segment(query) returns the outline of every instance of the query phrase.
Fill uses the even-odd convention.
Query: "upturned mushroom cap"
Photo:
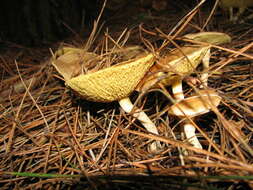
[[[129,96],[133,92],[137,85],[144,76],[145,74],[153,64],[154,58],[153,54],[148,54],[134,60],[129,61],[100,70],[96,72],[90,73],[84,75],[80,75],[71,79],[66,81],[66,85],[68,86],[83,97],[88,100],[99,102],[109,102],[122,99]]]
[[[158,64],[154,64],[146,74],[145,76],[138,85],[136,89],[138,91],[145,91],[145,90],[150,88],[151,87],[157,87],[153,84],[156,84],[159,80],[159,83],[165,86],[173,85],[172,84],[176,81],[181,80],[184,76],[192,73],[201,62],[201,61],[206,54],[209,49],[209,46],[185,46],[180,49],[175,49],[169,52],[165,56],[160,59]]]
[[[200,46],[185,46],[180,49],[176,49],[168,53],[165,57],[160,60],[160,64],[154,65],[159,68],[164,69],[171,72],[167,72],[166,75],[167,77],[161,81],[162,84],[166,86],[166,85],[170,85],[174,83],[173,79],[178,80],[178,76],[182,77],[189,74],[193,73],[198,65],[199,65],[209,49],[209,46],[204,46],[198,47]]]
[[[211,90],[200,90],[199,93],[199,95],[192,96],[182,100],[172,105],[168,111],[169,114],[178,116],[179,117],[193,117],[209,112],[213,106],[217,107],[219,104],[221,100],[221,98],[215,91]]]
[[[230,43],[231,41],[231,37],[228,35],[224,33],[218,32],[198,32],[200,33],[196,33],[188,34],[182,37],[196,41],[202,42],[206,42],[215,45],[217,45],[226,43]]]

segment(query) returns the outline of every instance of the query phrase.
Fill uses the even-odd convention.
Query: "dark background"
[[[73,34],[77,34],[81,36],[89,33],[93,22],[97,17],[104,1],[102,0],[21,0],[17,1],[13,0],[3,0],[0,9],[0,40],[3,42],[8,42],[20,44],[28,46],[35,46],[40,45],[43,43],[53,42],[57,40],[61,40]],[[198,0],[149,0],[108,0],[107,5],[103,14],[102,20],[110,21],[115,25],[120,22],[126,22],[126,18],[130,17],[128,16],[123,19],[120,19],[121,15],[123,17],[127,14],[133,15],[134,14],[139,14],[141,9],[145,14],[150,11],[154,11],[157,17],[164,12],[169,12],[182,13],[182,15],[199,2]],[[207,7],[215,2],[210,0],[206,2],[206,7]],[[165,2],[167,3],[165,7],[160,5],[159,2]],[[131,7],[135,6],[135,8],[128,11],[127,7]],[[177,15],[174,19],[179,19]]]
[[[99,0],[18,0],[20,1],[12,0],[5,0],[1,1],[0,12],[0,39],[3,41],[9,41],[18,43],[26,45],[37,45],[44,42],[48,42],[64,38],[72,33],[76,32],[80,33],[83,28],[89,26],[94,18],[96,18],[99,8],[101,4]]]

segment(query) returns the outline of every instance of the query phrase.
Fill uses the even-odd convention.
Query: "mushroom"
[[[183,38],[189,39],[192,40],[199,42],[203,42],[208,43],[212,45],[220,45],[226,43],[230,43],[231,41],[231,37],[228,35],[224,33],[218,32],[200,32],[196,33],[193,33],[184,35]],[[200,80],[202,81],[205,86],[207,86],[208,78],[208,74],[209,62],[211,53],[210,52],[211,47],[210,45],[208,50],[202,59],[203,68],[203,72],[200,76]],[[203,87],[203,85],[200,86]]]
[[[253,1],[251,0],[220,0],[219,4],[222,9],[230,11],[229,12],[229,20],[232,22],[236,22],[238,20],[239,16],[243,14],[247,7],[249,7],[253,6]],[[236,15],[234,17],[233,12],[233,8],[238,8],[238,11]],[[248,19],[252,18],[253,14],[249,15],[247,19]]]
[[[183,78],[195,71],[196,68],[202,61],[204,70],[200,77],[203,83],[207,86],[208,75],[207,70],[209,66],[210,51],[211,45],[200,45],[196,46],[184,46],[178,49],[173,50],[160,59],[157,64],[155,64],[151,67],[149,71],[138,85],[136,89],[139,91],[145,91],[150,88],[159,87],[158,83],[167,86],[172,86],[172,92],[176,101],[175,105],[172,106],[169,112],[174,115],[185,118],[194,117],[202,114],[209,111],[211,103],[213,102],[214,106],[218,106],[220,101],[220,97],[214,92],[210,91],[200,91],[201,95],[202,96],[198,95],[184,99],[184,95],[182,87],[182,82]],[[226,43],[230,43],[231,39],[227,34],[216,32],[200,32],[198,33],[188,34],[184,36],[184,38],[196,41],[209,43],[215,45]],[[183,128],[187,138],[190,139],[194,146],[200,148],[202,147],[198,141],[195,134],[195,128],[188,119]],[[181,107],[184,108],[179,112]]]
[[[231,37],[225,33],[215,32],[199,32],[199,33],[186,34],[183,38],[189,39],[194,41],[203,42],[211,44],[211,45],[197,45],[193,46],[187,45],[184,46],[179,49],[175,49],[167,53],[151,67],[149,71],[138,85],[136,90],[141,91],[145,91],[150,88],[158,87],[158,82],[165,86],[172,86],[172,91],[174,96],[176,100],[182,100],[184,97],[182,87],[182,79],[186,76],[194,72],[197,66],[201,63],[203,64],[203,72],[200,76],[200,79],[205,86],[207,86],[208,76],[207,70],[209,68],[210,50],[212,44],[217,45],[231,42]]]
[[[136,90],[141,91],[145,91],[150,88],[159,87],[157,83],[167,86],[172,86],[172,91],[174,98],[178,101],[184,98],[182,86],[182,82],[183,78],[189,75],[194,72],[196,68],[203,60],[207,60],[204,56],[209,56],[208,52],[210,48],[209,46],[184,46],[184,47],[170,51],[167,55],[161,58],[157,62],[157,64],[154,64],[149,70],[145,76],[137,86]]]
[[[63,63],[56,60],[51,62],[56,68],[59,73],[65,78],[65,84],[73,90],[82,97],[88,100],[98,102],[107,102],[118,101],[120,106],[125,112],[130,113],[134,110],[134,106],[130,100],[129,96],[135,89],[137,85],[144,76],[146,72],[150,69],[154,62],[154,55],[150,53],[138,57],[138,58],[123,62],[112,66],[107,68],[85,74],[79,74],[78,76],[74,77],[62,72],[66,72],[73,73],[70,68],[79,67],[77,61],[72,62],[71,60],[58,57],[68,62]],[[136,109],[132,116],[137,118],[149,132],[158,135],[158,131],[155,125],[143,111]],[[152,152],[157,152],[160,146],[159,142],[153,142],[148,149]],[[87,53],[85,57],[94,57],[93,53]],[[69,70],[60,68],[62,67],[60,66],[67,67],[69,63]],[[81,52],[75,51],[70,53],[71,54]],[[71,56],[68,54],[64,54],[63,56]]]
[[[208,43],[214,45],[218,45],[231,42],[231,37],[228,35],[224,33],[218,32],[199,32],[197,33],[192,33],[184,35],[183,38],[184,38],[200,42],[203,42]]]
[[[213,107],[217,107],[221,101],[221,97],[213,90],[209,89],[207,90],[199,90],[197,95],[192,96],[181,100],[171,106],[168,111],[169,114],[177,116],[180,118],[184,119],[184,121],[183,126],[185,135],[188,140],[194,147],[202,149],[202,146],[198,140],[195,133],[195,126],[192,124],[191,119],[195,118],[195,117],[206,113],[210,111]]]

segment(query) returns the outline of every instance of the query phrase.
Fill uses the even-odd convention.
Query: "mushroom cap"
[[[172,51],[171,51],[164,57],[160,60],[160,64],[154,65],[157,67],[168,71],[170,71],[166,73],[166,77],[161,81],[162,84],[166,86],[173,84],[175,80],[177,81],[178,79],[183,77],[194,72],[197,67],[201,62],[203,58],[206,54],[208,51],[210,47],[208,46],[185,46],[180,49],[176,49]]]
[[[217,107],[219,104],[221,100],[221,97],[213,90],[199,90],[197,95],[186,98],[172,105],[168,111],[169,114],[178,116],[179,117],[194,117],[208,112],[211,110],[212,106]]]
[[[145,74],[153,64],[154,60],[154,54],[148,54],[139,58],[121,63],[122,64],[115,65],[108,68],[102,69],[96,72],[80,75],[71,79],[66,81],[66,85],[68,86],[84,98],[88,100],[99,102],[109,102],[122,99],[129,96],[133,92],[137,85],[144,76]]]
[[[185,35],[182,37],[196,41],[202,42],[206,42],[211,44],[216,45],[227,43],[230,43],[231,41],[231,37],[228,35],[224,33],[218,32],[201,32],[197,33],[194,33]]]
[[[166,55],[161,58],[158,63],[153,65],[146,74],[145,76],[138,85],[136,89],[138,91],[145,91],[145,90],[150,88],[151,87],[158,87],[154,84],[159,81],[159,83],[165,86],[168,86],[174,84],[174,82],[180,80],[185,76],[194,72],[196,68],[201,62],[203,58],[206,54],[210,47],[208,46],[184,46],[179,49],[175,49],[166,53]]]

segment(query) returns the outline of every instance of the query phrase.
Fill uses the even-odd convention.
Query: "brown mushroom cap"
[[[217,107],[219,104],[221,100],[221,97],[216,93],[212,90],[200,90],[199,93],[199,95],[189,97],[178,102],[172,105],[168,111],[169,114],[178,116],[179,117],[193,117],[209,112],[213,106]]]
[[[66,81],[66,85],[71,88],[83,97],[88,100],[99,102],[109,102],[122,99],[129,96],[133,92],[137,85],[144,76],[147,71],[153,64],[153,58],[154,58],[153,54],[148,54],[134,60],[129,61],[100,70],[96,72],[90,73],[84,75],[80,75],[71,79]]]
[[[184,38],[190,39],[196,41],[202,42],[206,42],[211,44],[216,45],[227,43],[230,43],[231,41],[231,37],[228,35],[224,33],[218,32],[200,32],[198,33],[194,33],[185,35]]]

